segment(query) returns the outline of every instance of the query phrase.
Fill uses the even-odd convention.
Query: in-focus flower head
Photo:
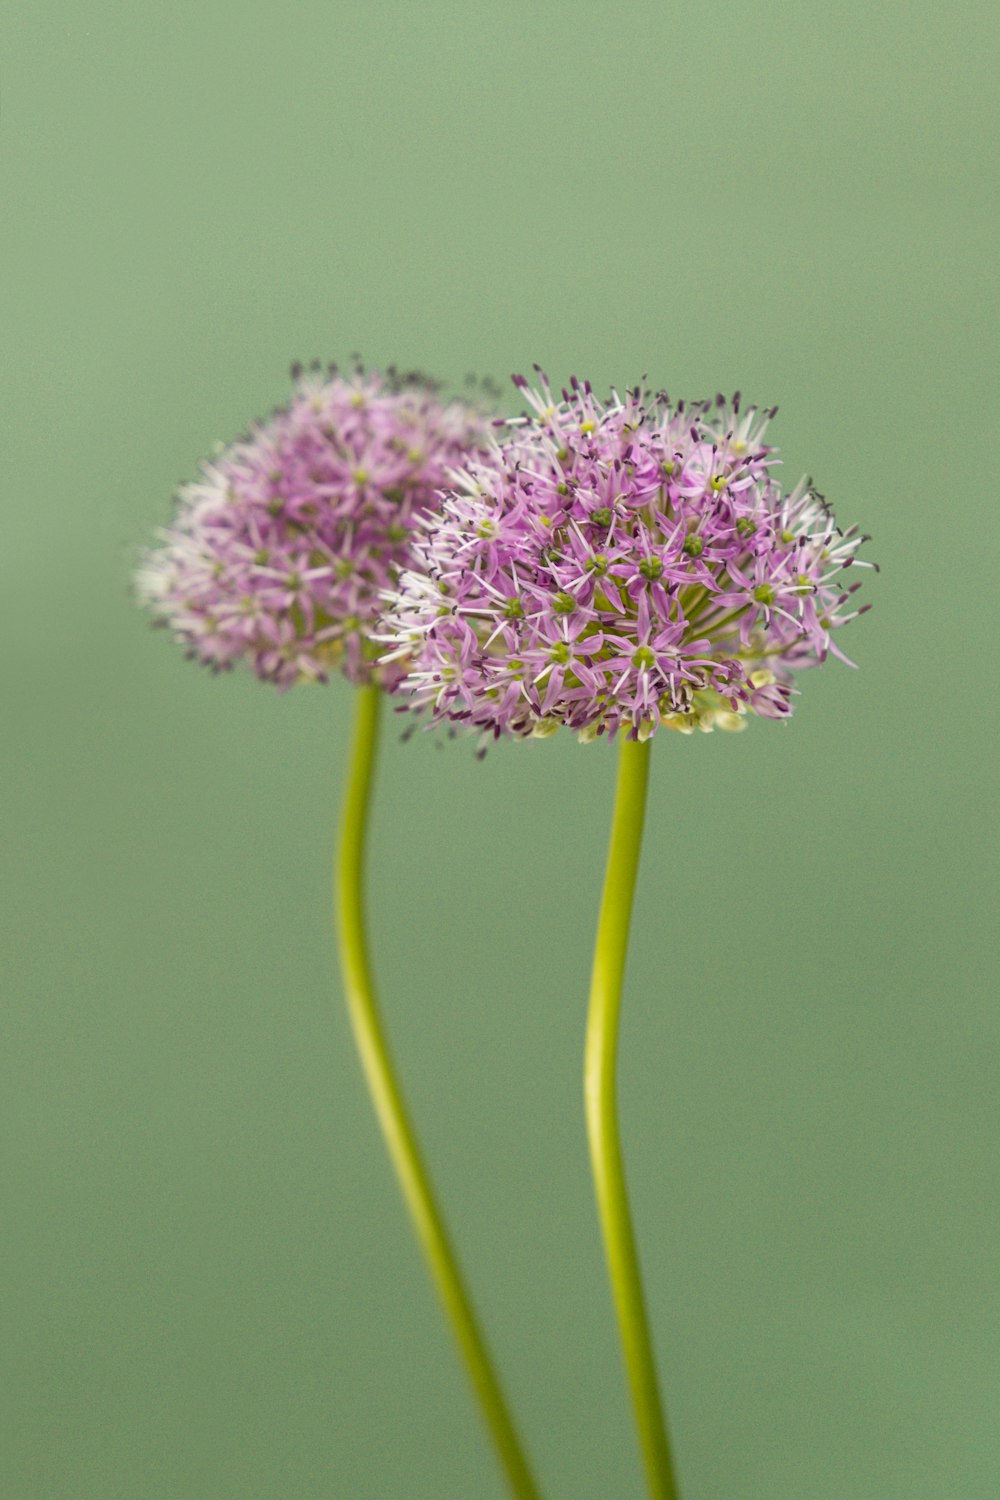
[[[857,614],[843,570],[863,564],[855,556],[863,536],[839,530],[827,505],[807,480],[785,496],[775,478],[776,452],[763,438],[774,411],[742,406],[740,397],[688,404],[637,389],[602,403],[578,380],[556,400],[540,371],[539,390],[515,377],[532,410],[507,424],[488,456],[467,462],[439,510],[414,533],[412,564],[402,573],[378,632],[390,660],[409,662],[402,690],[435,721],[456,721],[494,734],[546,734],[565,724],[585,739],[622,730],[642,740],[662,726],[683,731],[742,728],[749,713],[780,719],[791,713],[792,671],[840,655],[832,633]]]
[[[292,400],[204,465],[199,479],[181,489],[174,523],[161,534],[161,545],[145,554],[137,578],[138,596],[199,660],[219,670],[245,660],[259,677],[285,687],[302,680],[324,680],[333,664],[354,681],[367,681],[374,672],[390,688],[400,669],[375,667],[379,651],[370,634],[386,591],[408,558],[411,532],[454,467],[487,447],[488,424],[479,408],[462,401],[442,402],[433,384],[421,376],[314,368],[304,373],[296,366]]]

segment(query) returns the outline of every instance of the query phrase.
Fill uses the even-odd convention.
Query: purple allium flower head
[[[139,596],[198,659],[220,670],[244,659],[259,677],[285,687],[302,680],[323,681],[334,663],[357,683],[377,676],[391,688],[401,668],[375,668],[379,649],[370,639],[384,593],[408,558],[412,528],[430,506],[452,467],[487,449],[488,423],[480,411],[464,402],[442,403],[431,384],[419,377],[366,373],[359,369],[349,376],[293,371],[297,382],[290,402],[204,465],[199,479],[180,490],[176,518],[161,536],[162,545],[146,553],[136,579]]]
[[[785,496],[774,477],[775,451],[763,439],[772,411],[741,407],[740,397],[686,405],[637,389],[603,403],[577,381],[556,401],[543,375],[537,392],[516,376],[532,411],[513,421],[487,457],[468,462],[439,510],[421,525],[413,540],[413,562],[402,574],[377,634],[389,646],[384,660],[409,662],[402,688],[414,708],[429,707],[434,721],[455,720],[494,734],[546,734],[565,724],[586,739],[623,730],[643,740],[662,726],[683,731],[743,728],[749,713],[780,719],[791,713],[792,671],[840,655],[831,633],[856,614],[842,572],[856,565],[860,534],[840,531],[823,499],[806,480]]]

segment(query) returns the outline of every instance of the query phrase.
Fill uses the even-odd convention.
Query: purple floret
[[[781,719],[791,713],[792,671],[841,655],[831,633],[856,615],[842,572],[856,565],[860,534],[840,532],[826,503],[806,480],[785,496],[772,472],[779,459],[763,437],[773,411],[741,407],[740,397],[686,405],[638,389],[601,403],[578,381],[556,401],[543,375],[538,392],[516,379],[532,410],[507,425],[486,456],[467,462],[437,512],[425,518],[412,540],[413,561],[402,574],[376,635],[386,644],[385,662],[408,666],[400,690],[435,721],[455,721],[494,734],[547,734],[564,725],[586,739],[620,731],[643,740],[663,727],[686,731],[743,728],[748,714]]]
[[[161,535],[161,545],[145,554],[137,579],[138,596],[199,660],[219,670],[244,660],[259,677],[285,687],[304,680],[324,681],[333,665],[357,683],[376,677],[391,688],[400,668],[378,668],[371,633],[385,593],[409,558],[413,527],[428,511],[453,467],[486,450],[488,423],[482,413],[464,402],[443,403],[427,381],[357,371],[348,376],[312,372],[298,378],[291,401],[203,466],[199,479],[180,490],[175,520]]]

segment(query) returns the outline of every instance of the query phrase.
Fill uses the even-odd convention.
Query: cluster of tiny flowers
[[[773,410],[741,409],[740,396],[689,405],[637,389],[603,404],[577,380],[555,400],[543,375],[537,392],[516,376],[532,411],[510,423],[487,457],[466,464],[451,490],[414,536],[412,565],[402,573],[379,630],[389,660],[409,663],[403,689],[414,708],[428,708],[434,721],[456,721],[498,735],[548,734],[565,725],[586,739],[619,732],[644,740],[662,726],[683,731],[743,728],[748,713],[779,719],[791,713],[792,671],[840,655],[831,632],[854,616],[843,570],[856,565],[860,534],[840,531],[822,497],[805,481],[785,496],[771,471],[779,460],[763,438]]]
[[[384,594],[408,559],[411,532],[454,466],[487,449],[489,426],[481,412],[465,402],[442,403],[429,383],[415,376],[380,375],[357,370],[345,377],[331,371],[297,372],[292,401],[204,465],[199,479],[181,489],[174,523],[162,533],[159,546],[145,554],[136,580],[139,597],[199,660],[219,670],[245,660],[259,677],[285,687],[303,680],[322,681],[333,664],[358,683],[376,676],[390,687],[399,670],[377,668],[371,633]]]

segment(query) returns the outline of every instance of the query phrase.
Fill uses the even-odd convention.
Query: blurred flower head
[[[379,630],[388,661],[409,663],[402,691],[437,720],[458,721],[496,734],[547,734],[564,724],[585,739],[622,730],[642,740],[664,727],[683,731],[742,728],[749,713],[780,719],[792,712],[792,671],[841,655],[832,634],[858,612],[849,601],[858,585],[844,583],[862,539],[857,531],[841,532],[824,500],[806,480],[785,496],[775,477],[776,451],[763,440],[771,412],[742,406],[740,396],[688,405],[637,389],[603,403],[576,380],[558,401],[541,375],[538,390],[515,377],[532,409],[511,422],[488,456],[467,462],[439,510],[424,520],[413,539],[413,562],[403,571]]]
[[[345,377],[334,371],[293,372],[296,382],[291,401],[203,465],[199,479],[180,490],[174,520],[144,557],[136,578],[139,598],[189,649],[190,655],[219,670],[244,660],[259,677],[284,687],[303,680],[323,681],[333,665],[357,683],[376,675],[389,687],[400,670],[378,668],[371,633],[384,593],[409,557],[409,541],[417,519],[425,515],[452,468],[486,448],[488,425],[481,411],[464,402],[442,403],[431,383],[418,376],[353,372]]]

